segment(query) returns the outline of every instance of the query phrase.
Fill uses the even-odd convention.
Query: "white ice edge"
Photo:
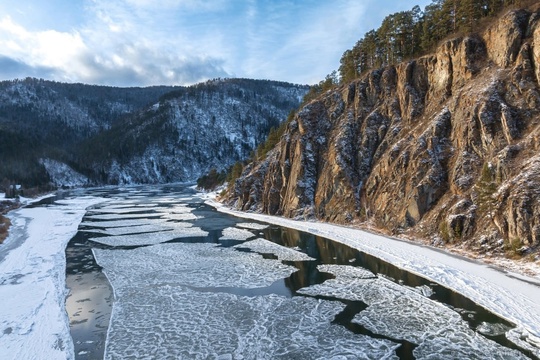
[[[514,278],[502,271],[485,264],[407,241],[391,238],[361,230],[321,222],[301,221],[255,213],[249,213],[233,210],[211,199],[207,199],[206,203],[221,212],[244,218],[291,228],[327,238],[349,246],[390,263],[400,268],[438,283],[468,298],[499,316],[517,325],[517,330],[532,342],[537,342],[540,337],[540,304],[537,300],[540,296],[540,287],[537,279],[529,278],[523,282],[524,277]]]
[[[69,319],[65,309],[65,301],[67,293],[65,275],[66,268],[65,249],[69,241],[77,232],[78,227],[88,207],[104,201],[104,199],[93,197],[83,197],[73,200],[62,200],[62,206],[29,208],[22,208],[11,212],[7,215],[13,221],[9,234],[9,248],[4,248],[0,264],[0,296],[2,303],[0,310],[0,347],[3,359],[31,359],[37,356],[44,359],[71,359],[75,358],[73,342],[70,334]]]

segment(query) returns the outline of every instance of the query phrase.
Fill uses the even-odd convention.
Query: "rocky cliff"
[[[433,54],[411,61],[373,71],[352,82],[325,93],[300,109],[275,148],[264,161],[247,166],[230,193],[228,201],[239,209],[259,211],[291,217],[312,217],[339,223],[367,222],[389,233],[410,234],[437,243],[464,243],[479,251],[510,251],[517,254],[534,252],[540,240],[540,12],[520,10],[507,13],[481,34],[452,39],[441,44]]]

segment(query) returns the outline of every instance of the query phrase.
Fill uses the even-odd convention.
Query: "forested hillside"
[[[285,119],[289,111],[297,107],[308,87],[269,81],[235,79],[211,81],[188,87],[174,87],[120,88],[79,84],[68,84],[28,78],[26,79],[0,82],[0,180],[3,184],[16,183],[25,187],[75,185],[108,183],[180,181],[193,180],[210,167],[222,169],[247,156],[264,138],[266,133]]]
[[[27,187],[42,186],[48,184],[48,174],[38,159],[50,157],[68,163],[73,163],[72,153],[79,142],[111,127],[114,121],[157,99],[162,95],[175,89],[174,87],[120,88],[79,84],[68,84],[32,78],[0,82],[0,178],[4,183],[11,182],[21,183]]]
[[[398,63],[433,51],[440,41],[451,35],[458,34],[468,34],[481,31],[490,18],[497,16],[501,11],[513,7],[520,7],[535,1],[515,0],[434,0],[422,10],[419,6],[415,6],[411,10],[394,13],[386,17],[379,28],[369,31],[350,49],[344,52],[340,61],[339,74],[342,83],[350,81],[368,70]]]

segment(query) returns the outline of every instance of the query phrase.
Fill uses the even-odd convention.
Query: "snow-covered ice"
[[[383,277],[376,277],[371,272],[356,267],[331,265],[318,266],[319,270],[334,274],[337,278],[297,291],[304,294],[329,296],[349,300],[361,301],[369,306],[353,318],[353,323],[358,323],[374,333],[384,335],[393,339],[402,339],[420,345],[413,352],[417,359],[428,359],[435,354],[440,357],[448,356],[455,353],[457,358],[492,359],[502,359],[510,357],[514,359],[522,359],[526,358],[520,353],[506,348],[474,332],[462,318],[459,313],[444,305],[426,298],[422,293],[395,283]]]
[[[233,246],[239,248],[247,248],[255,252],[266,254],[272,254],[277,256],[279,260],[288,261],[304,261],[315,260],[315,259],[302,252],[283,246],[277,244],[265,239],[259,238],[254,240],[245,242],[239,245]]]
[[[250,222],[252,223],[239,223],[235,226],[242,228],[254,230],[263,230],[269,227],[269,225],[256,223]]]
[[[86,214],[85,219],[97,220],[112,220],[133,219],[160,218],[164,215],[162,213],[158,213],[142,214],[134,213],[132,214],[107,214],[87,215]]]
[[[8,216],[12,221],[10,232],[5,244],[0,246],[2,254],[0,261],[0,298],[2,302],[0,309],[0,351],[2,359],[34,359],[38,357],[44,359],[74,359],[73,343],[69,331],[69,321],[64,307],[66,294],[65,279],[65,269],[66,265],[64,250],[70,239],[76,234],[78,226],[85,212],[85,208],[104,200],[92,197],[83,197],[72,200],[61,201],[64,206],[28,208],[24,208],[11,212]]]
[[[79,231],[85,232],[105,234],[111,236],[125,235],[136,234],[148,233],[164,231],[170,231],[175,229],[169,226],[153,224],[155,225],[150,224],[148,225],[141,225],[122,227],[115,227],[108,229],[83,229]]]
[[[256,237],[254,236],[256,235],[247,230],[235,228],[236,227],[228,227],[223,230],[222,235],[219,239],[220,240],[233,240],[244,241],[250,238]]]
[[[106,274],[113,284],[116,293],[128,283],[138,284],[143,287],[164,284],[176,284],[200,287],[241,287],[252,288],[269,286],[276,280],[290,276],[296,269],[290,266],[285,265],[278,261],[265,259],[258,254],[242,253],[230,248],[221,248],[217,244],[201,243],[170,243],[143,247],[130,250],[111,250],[93,249],[94,255],[98,264],[104,268]]]
[[[213,200],[207,200],[208,204],[216,207],[219,211],[243,218],[274,224],[307,232],[339,242],[379,258],[409,272],[419,275],[461,294],[501,317],[517,325],[517,329],[513,330],[523,340],[531,344],[540,344],[540,301],[540,280],[535,278],[529,278],[525,281],[484,264],[406,241],[391,238],[356,229],[321,222],[299,221],[278,217],[252,213],[246,213],[232,210]]]
[[[160,218],[156,219],[143,219],[123,220],[101,221],[86,221],[79,224],[82,226],[86,226],[100,228],[105,228],[124,227],[131,226],[148,225],[163,224],[168,220]]]
[[[168,231],[146,233],[142,234],[95,237],[89,239],[89,240],[106,245],[113,246],[140,246],[157,244],[170,241],[178,238],[197,237],[206,237],[209,233],[197,227],[175,227],[174,230]]]

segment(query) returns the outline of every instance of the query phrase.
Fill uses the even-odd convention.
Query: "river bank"
[[[75,234],[87,207],[103,201],[103,199],[94,197],[84,197],[71,200],[56,201],[62,206],[49,207],[21,208],[10,212],[7,216],[12,223],[6,241],[1,245],[0,262],[0,296],[3,305],[0,309],[0,346],[4,359],[33,359],[37,354],[44,359],[74,359],[73,344],[70,334],[68,318],[65,309],[66,288],[65,283],[65,255],[64,250],[68,242]]]

